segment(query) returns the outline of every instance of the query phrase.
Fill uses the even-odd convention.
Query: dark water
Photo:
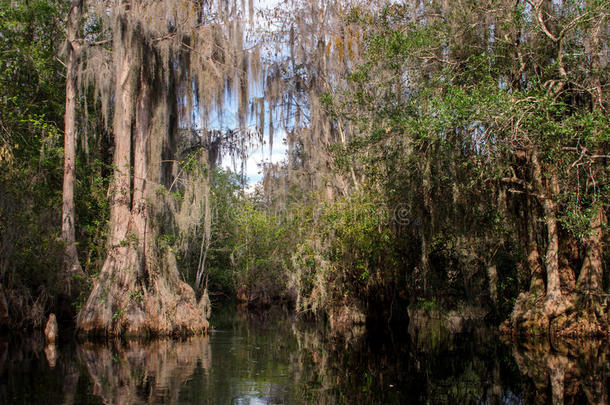
[[[479,328],[463,334],[451,335],[436,324],[413,322],[403,329],[371,328],[365,333],[359,331],[347,339],[332,337],[319,326],[294,323],[287,312],[278,309],[262,314],[217,310],[213,324],[216,329],[207,336],[194,337],[181,341],[125,342],[73,344],[68,341],[46,349],[39,336],[5,336],[0,338],[0,404],[320,404],[482,403],[486,404],[555,403],[608,403],[608,344],[600,341],[583,341],[573,344],[543,341],[527,345],[502,343],[488,330]]]

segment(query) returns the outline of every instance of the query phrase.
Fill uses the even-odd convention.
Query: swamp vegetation
[[[609,333],[610,255],[607,251],[610,201],[609,0],[389,1],[329,0],[289,0],[280,2],[143,0],[110,1],[0,0],[0,325],[8,330],[42,330],[50,313],[56,313],[60,328],[73,327],[81,336],[114,337],[186,336],[208,330],[213,304],[228,296],[256,312],[280,302],[299,320],[324,320],[331,338],[348,342],[364,332],[398,326],[434,333],[462,333],[482,322],[514,342],[514,361],[541,394],[550,378],[553,395],[607,398],[607,387],[588,380],[574,392],[558,381],[606,369],[584,369],[574,358],[606,358],[605,343],[590,343],[596,348],[571,347],[564,341],[549,354],[544,338],[607,337]],[[80,347],[77,355],[91,376],[96,392],[106,401],[120,403],[139,392],[132,371],[147,373],[151,366],[137,353],[168,342],[116,343],[127,370],[119,370],[105,349]],[[245,170],[249,152],[255,145],[271,152],[279,146],[287,151],[283,162],[261,164],[262,182],[249,185]],[[181,363],[192,349],[205,358],[206,338],[196,338],[165,350],[162,362]],[[168,367],[167,392],[209,361],[202,357],[190,369]],[[305,380],[350,381],[321,366],[326,374]],[[311,336],[296,334],[298,348],[306,350]],[[422,355],[416,367],[430,367],[435,358]],[[317,347],[311,349],[313,362],[327,361]],[[99,382],[125,377],[119,388]],[[377,385],[378,374],[370,373],[367,384]],[[485,355],[472,367],[489,366]],[[416,331],[406,338],[417,348]]]

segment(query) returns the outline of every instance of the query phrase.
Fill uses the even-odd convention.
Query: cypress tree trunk
[[[577,289],[580,293],[589,294],[598,294],[602,292],[603,286],[603,269],[601,253],[603,244],[602,243],[603,227],[605,223],[605,217],[602,206],[599,206],[590,223],[591,230],[591,234],[586,241],[586,251],[585,256],[577,282]]]
[[[602,292],[603,286],[603,277],[602,254],[603,244],[602,240],[604,227],[606,224],[606,218],[603,205],[596,196],[593,205],[596,211],[590,223],[591,234],[585,242],[586,248],[585,257],[577,283],[578,290],[588,293],[598,294]],[[593,26],[586,42],[589,60],[590,60],[592,75],[591,79],[593,88],[591,92],[592,104],[592,110],[602,113],[604,109],[604,95],[601,80],[602,69],[600,57],[602,53],[600,42],[601,31],[603,26],[602,21],[600,21]],[[604,155],[603,151],[598,151],[598,155]],[[586,4],[592,5],[590,1]]]
[[[565,299],[562,294],[561,287],[559,269],[559,238],[557,224],[557,204],[556,199],[559,193],[559,187],[556,173],[552,172],[544,179],[541,165],[538,159],[538,153],[535,149],[531,154],[532,176],[532,184],[543,209],[546,229],[547,243],[544,259],[544,269],[546,273],[546,292],[545,313],[547,317],[552,318],[566,310]]]
[[[111,197],[110,229],[108,255],[94,288],[78,318],[78,329],[85,334],[120,335],[167,335],[191,333],[207,329],[208,301],[202,298],[201,307],[197,304],[193,289],[179,279],[176,261],[171,249],[158,243],[163,217],[167,215],[167,206],[157,203],[164,198],[159,192],[161,173],[161,145],[172,129],[167,120],[167,84],[154,68],[160,64],[157,54],[141,34],[138,25],[130,26],[126,12],[116,18],[114,45],[116,76],[114,128],[115,142],[114,162],[115,168]]]
[[[430,270],[429,256],[430,254],[428,232],[432,233],[434,220],[432,196],[431,165],[430,159],[427,158],[424,165],[422,177],[423,201],[424,208],[422,221],[420,232],[421,249],[420,262],[423,284],[424,295],[428,293],[429,286]]]
[[[545,267],[547,275],[547,297],[545,307],[547,316],[552,317],[557,315],[565,310],[565,300],[562,294],[561,287],[559,269],[559,239],[557,225],[557,205],[553,197],[558,194],[558,187],[556,175],[554,172],[548,180],[549,185],[547,189],[546,197],[543,201],[543,208],[547,233],[547,247],[545,255]]]
[[[62,222],[61,237],[65,244],[64,272],[61,278],[67,279],[65,284],[68,294],[71,294],[70,287],[72,277],[76,275],[84,275],[78,257],[75,241],[75,215],[74,192],[76,150],[76,140],[77,136],[76,121],[77,78],[81,47],[78,43],[78,32],[82,15],[82,0],[72,0],[68,19],[67,36],[66,85],[66,93],[64,143],[64,169],[62,201]]]
[[[535,333],[540,333],[546,330],[548,323],[545,316],[542,314],[541,303],[545,296],[545,286],[543,278],[543,271],[539,248],[536,238],[536,230],[535,223],[537,218],[533,196],[525,196],[525,210],[527,217],[525,220],[525,234],[526,254],[524,266],[529,272],[529,286],[528,290],[521,293],[518,297],[515,303],[510,317],[504,327],[511,329],[516,332]]]

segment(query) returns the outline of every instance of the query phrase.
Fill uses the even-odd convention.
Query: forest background
[[[256,307],[288,302],[300,316],[328,319],[331,328],[340,331],[363,322],[407,322],[409,310],[452,310],[464,317],[481,317],[508,333],[597,335],[608,333],[608,234],[610,134],[608,113],[608,0],[543,0],[374,2],[295,0],[264,8],[254,3],[186,1],[66,2],[48,0],[0,0],[0,320],[8,328],[40,328],[51,311],[88,334],[172,334],[207,328],[210,309],[209,297],[228,296]],[[247,193],[243,171],[228,171],[218,164],[229,155],[242,165],[251,144],[264,144],[272,150],[277,133],[285,134],[286,161],[263,166],[263,182]],[[213,123],[226,111],[236,116],[234,128],[219,127]]]

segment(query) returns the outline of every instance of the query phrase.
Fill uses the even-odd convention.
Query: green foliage
[[[0,216],[0,230],[3,236],[0,246],[4,259],[0,265],[0,282],[23,298],[38,296],[43,311],[54,310],[49,306],[59,301],[47,300],[43,297],[53,297],[66,287],[58,284],[58,270],[62,268],[64,245],[60,242],[63,166],[63,118],[65,102],[65,79],[61,52],[65,37],[65,24],[69,3],[50,0],[22,1],[2,1],[0,5]],[[77,157],[75,189],[77,244],[83,266],[89,275],[99,270],[105,254],[106,222],[108,217],[107,180],[110,175],[107,132],[103,129],[102,118],[90,93],[78,101],[88,98],[88,108],[82,107],[78,114],[84,118],[78,125],[81,136],[77,143],[81,149]],[[73,304],[77,311],[85,299],[87,291],[83,291]],[[73,280],[85,287],[89,280]],[[19,322],[22,315],[15,313],[14,322]]]
[[[234,247],[237,228],[235,224],[236,211],[239,205],[239,183],[237,177],[229,171],[215,170],[210,182],[210,202],[211,208],[210,245],[207,253],[205,266],[209,275],[209,283],[208,287],[210,291],[232,294],[235,290],[235,284],[231,267],[230,254]],[[199,231],[192,235],[187,235],[190,239],[186,245],[192,246],[191,250],[178,252],[178,265],[187,281],[194,284],[201,253],[202,233],[205,228],[205,217],[200,218]],[[162,236],[163,243],[173,247],[176,241],[175,234]]]
[[[296,250],[292,258],[293,268],[292,280],[299,294],[297,305],[301,311],[309,310],[316,312],[328,310],[332,306],[356,298],[365,300],[376,282],[392,272],[396,267],[395,248],[394,244],[396,240],[391,232],[389,213],[384,204],[367,193],[354,193],[348,198],[322,205],[313,218],[313,225],[303,241],[297,245]]]
[[[287,287],[286,275],[289,268],[290,248],[290,237],[288,224],[282,217],[260,208],[255,200],[247,198],[241,203],[235,219],[237,230],[234,247],[231,253],[231,260],[235,270],[235,279],[238,285],[245,285],[249,290],[266,294],[271,297],[281,297],[286,293]]]
[[[38,305],[44,310],[51,303],[44,297],[52,297],[59,289],[56,271],[63,259],[63,246],[58,240],[60,226],[62,163],[63,154],[61,129],[63,122],[64,87],[61,64],[55,57],[63,38],[62,20],[63,3],[43,0],[28,2],[2,0],[0,4],[0,230],[2,236],[0,243],[3,259],[0,265],[0,282],[8,289],[16,292],[11,297],[21,297],[23,301],[14,300],[8,303],[15,311],[10,322],[17,325],[21,322],[37,322],[28,312],[33,313],[34,297],[38,297]]]
[[[86,159],[79,159],[77,163],[77,181],[75,185],[75,198],[77,225],[77,239],[80,243],[80,250],[86,252],[85,260],[80,262],[88,275],[95,276],[102,267],[106,252],[105,244],[108,231],[108,219],[110,210],[107,193],[109,181],[111,174],[110,166],[103,161],[102,151],[94,150],[98,156],[91,156]]]
[[[485,276],[480,269],[492,263],[498,264],[498,311],[506,315],[526,281],[515,266],[525,255],[520,249],[531,226],[539,243],[546,238],[542,206],[549,200],[556,205],[562,241],[576,241],[578,258],[563,258],[576,270],[595,231],[591,226],[600,211],[607,214],[610,198],[609,173],[610,118],[606,112],[608,67],[593,50],[595,26],[607,23],[608,0],[568,3],[548,10],[548,33],[523,5],[491,7],[485,3],[466,1],[452,3],[432,1],[418,9],[396,3],[381,9],[359,7],[345,11],[345,27],[362,53],[333,73],[320,71],[309,76],[339,76],[309,94],[325,109],[324,123],[311,121],[311,137],[330,128],[323,138],[310,144],[295,142],[287,169],[297,174],[285,182],[282,199],[267,190],[246,194],[239,176],[219,169],[211,173],[195,151],[177,162],[179,172],[210,183],[209,218],[200,218],[196,234],[183,236],[169,229],[157,239],[158,247],[176,251],[184,279],[192,283],[204,255],[210,290],[233,294],[242,286],[254,296],[284,297],[296,292],[298,310],[322,313],[338,305],[358,303],[372,311],[376,302],[391,306],[396,299],[413,302],[430,311],[450,298],[463,300],[482,295]],[[64,248],[58,241],[61,214],[62,140],[64,81],[59,51],[64,40],[64,22],[68,4],[52,0],[16,1],[0,0],[0,235],[0,248],[5,258],[0,264],[0,283],[36,296],[41,289],[54,290]],[[91,91],[81,96],[79,150],[75,191],[78,250],[87,273],[94,276],[103,263],[107,233],[109,180],[113,171],[109,135]],[[316,151],[305,148],[324,148],[332,158],[323,174],[298,172],[315,161]],[[185,189],[174,185],[158,188],[157,198],[184,203]],[[86,34],[94,37],[101,27],[92,19],[85,28]],[[304,64],[292,67],[300,78],[311,73]],[[188,251],[179,251],[178,237],[188,239]],[[550,37],[553,32],[563,34],[560,47]],[[132,290],[130,298],[136,302],[143,298]],[[397,206],[404,210],[406,216],[397,218]],[[131,234],[121,244],[137,242]],[[301,177],[315,180],[307,187]],[[337,44],[331,39],[327,53]]]
[[[441,311],[443,307],[440,303],[433,299],[427,299],[420,297],[417,300],[416,304],[414,306],[415,308],[420,309],[429,313]]]

